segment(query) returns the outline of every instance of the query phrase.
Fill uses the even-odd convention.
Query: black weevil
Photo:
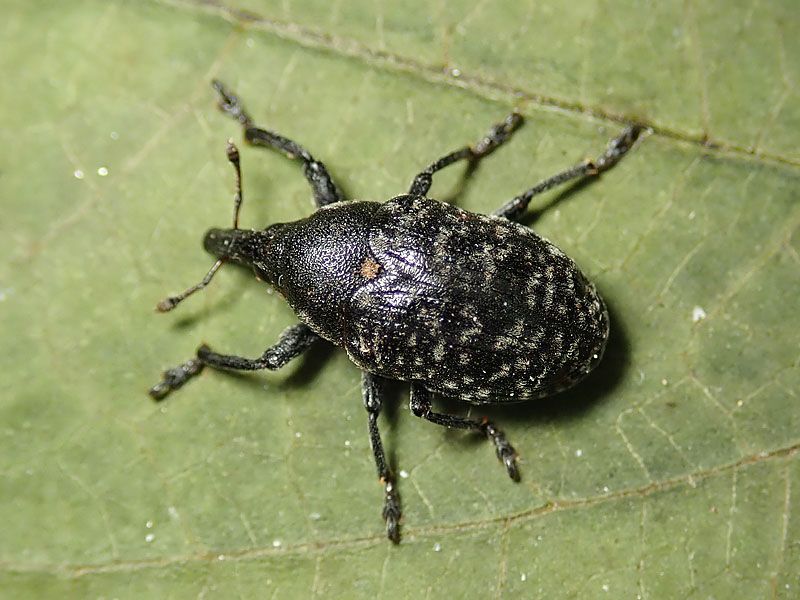
[[[220,108],[243,126],[245,139],[252,144],[272,148],[301,161],[318,210],[309,217],[295,222],[274,224],[261,231],[238,229],[238,215],[242,200],[238,149],[229,140],[227,152],[237,174],[233,229],[211,229],[205,234],[204,248],[219,259],[200,283],[158,305],[159,312],[169,311],[190,294],[206,286],[225,261],[249,266],[287,300],[301,322],[286,329],[278,341],[256,359],[220,354],[200,345],[195,358],[164,373],[164,379],[149,391],[158,401],[206,367],[236,370],[279,369],[321,338],[344,348],[350,358],[362,371],[363,398],[367,412],[370,439],[378,474],[385,487],[383,516],[390,540],[399,540],[400,506],[392,474],[386,461],[377,423],[382,401],[384,379],[410,382],[410,408],[415,415],[442,426],[476,430],[491,440],[511,479],[519,480],[516,452],[500,430],[485,419],[477,420],[431,411],[431,396],[436,393],[475,404],[517,402],[548,396],[573,386],[595,368],[602,357],[609,331],[608,313],[600,296],[572,260],[551,243],[515,221],[535,195],[564,182],[598,174],[614,165],[634,144],[643,129],[636,124],[625,129],[596,161],[586,160],[543,181],[487,216],[472,213],[426,197],[434,173],[459,160],[478,161],[507,140],[523,119],[516,111],[491,129],[483,139],[440,158],[415,177],[408,193],[385,202],[345,201],[324,166],[294,141],[255,126],[237,97],[214,80]]]

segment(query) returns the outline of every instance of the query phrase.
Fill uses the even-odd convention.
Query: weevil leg
[[[399,521],[401,514],[399,500],[393,476],[387,464],[378,426],[377,421],[382,405],[383,385],[385,380],[380,377],[367,372],[362,371],[362,393],[364,404],[368,414],[368,421],[370,441],[379,478],[384,485],[384,507],[382,513],[386,525],[387,537],[395,543],[399,542]]]
[[[340,191],[333,182],[324,164],[314,158],[305,148],[289,139],[275,133],[256,126],[236,95],[230,92],[218,81],[214,80],[212,84],[220,97],[219,105],[221,110],[239,122],[243,126],[245,139],[251,144],[275,149],[291,159],[298,159],[302,161],[304,174],[312,190],[315,205],[319,207],[341,201],[343,197]]]
[[[505,466],[510,477],[516,481],[520,480],[519,472],[516,464],[517,454],[513,447],[506,439],[502,431],[485,419],[477,420],[451,415],[436,413],[431,410],[431,393],[419,384],[411,383],[411,391],[410,408],[414,415],[427,420],[433,423],[447,427],[476,430],[482,433],[493,442],[498,458]]]
[[[457,150],[437,160],[416,176],[409,190],[410,195],[426,196],[432,184],[432,177],[434,173],[460,160],[466,159],[474,162],[489,154],[510,138],[513,132],[521,123],[523,119],[521,114],[515,110],[501,122],[494,125],[487,135],[475,144],[471,144]]]
[[[193,358],[177,367],[166,370],[162,376],[162,381],[157,384],[150,389],[149,393],[152,398],[156,400],[161,400],[172,391],[180,388],[190,379],[201,372],[205,366],[203,362],[197,358]]]
[[[625,129],[608,143],[606,152],[596,160],[588,159],[576,165],[545,179],[521,195],[514,198],[491,214],[504,217],[510,220],[517,220],[525,211],[530,201],[534,196],[563,183],[588,176],[596,176],[614,166],[633,146],[645,128],[639,125],[632,125]]]
[[[254,359],[249,359],[233,355],[224,355],[213,352],[207,345],[203,344],[197,349],[197,356],[176,368],[165,371],[162,380],[150,390],[150,396],[157,400],[161,400],[172,391],[181,387],[190,379],[201,372],[205,366],[209,366],[220,369],[239,370],[277,370],[302,353],[314,342],[320,339],[306,324],[297,324],[287,328],[281,335],[278,341],[264,352],[260,358]]]

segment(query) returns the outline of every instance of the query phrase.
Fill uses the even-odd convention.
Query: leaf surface
[[[0,511],[6,516],[0,543],[0,597],[273,597],[710,598],[796,598],[800,584],[800,460],[800,314],[798,90],[800,8],[790,0],[761,5],[666,2],[660,4],[575,2],[563,9],[536,3],[446,2],[126,2],[32,3],[10,0],[4,12],[0,115],[3,260],[0,264],[0,436]],[[295,318],[284,302],[242,270],[224,267],[211,286],[166,316],[153,313],[155,302],[198,281],[212,263],[200,245],[205,229],[229,224],[234,175],[224,156],[226,137],[241,138],[236,124],[214,109],[213,77],[240,93],[255,120],[303,144],[326,164],[349,198],[383,200],[405,191],[415,173],[443,154],[475,140],[517,106],[527,123],[467,179],[463,165],[438,173],[430,195],[486,213],[548,175],[600,152],[625,121],[642,120],[654,129],[624,161],[596,181],[538,197],[525,222],[560,246],[593,278],[612,310],[612,339],[600,370],[574,390],[536,404],[478,409],[442,399],[439,409],[492,418],[521,454],[523,481],[512,483],[483,440],[418,421],[406,408],[407,388],[399,385],[380,424],[403,504],[402,544],[387,543],[380,515],[382,497],[369,447],[358,372],[341,351],[320,346],[279,372],[237,376],[209,371],[158,405],[145,395],[163,369],[188,359],[202,340],[220,351],[257,357]],[[243,227],[302,218],[311,211],[310,194],[297,163],[241,144],[245,192]]]

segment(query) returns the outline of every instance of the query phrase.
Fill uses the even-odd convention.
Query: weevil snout
[[[221,229],[213,228],[206,232],[203,243],[204,249],[208,252],[220,259],[230,260],[234,262],[239,262],[243,257],[241,256],[242,242],[251,232],[245,230],[233,229]]]

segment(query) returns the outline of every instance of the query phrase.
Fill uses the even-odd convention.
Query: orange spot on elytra
[[[377,275],[380,270],[381,266],[375,259],[369,256],[362,262],[360,269],[360,274],[364,277],[370,279],[375,279]]]

